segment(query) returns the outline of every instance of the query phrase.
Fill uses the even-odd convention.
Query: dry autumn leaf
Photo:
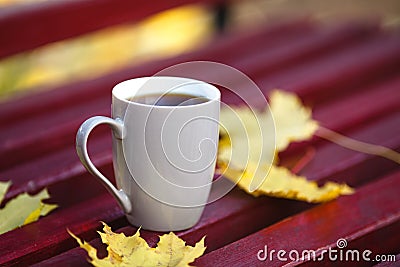
[[[7,182],[0,182],[0,203],[2,202],[6,193],[8,189],[11,185],[11,182],[9,181]]]
[[[281,198],[294,199],[313,203],[329,201],[336,198],[341,195],[352,194],[354,190],[345,184],[339,184],[331,182],[327,182],[320,188],[316,182],[306,180],[306,177],[296,175],[292,173],[286,168],[272,165],[270,170],[268,165],[265,169],[265,173],[268,173],[267,179],[264,179],[260,186],[254,191],[250,192],[249,188],[251,182],[254,178],[254,172],[255,166],[250,163],[244,171],[227,168],[224,172],[224,176],[232,180],[238,180],[237,185],[244,190],[254,196],[266,195]]]
[[[276,152],[274,142],[275,132],[274,122],[268,108],[262,112],[252,109],[246,106],[231,108],[227,106],[221,109],[220,116],[220,121],[221,125],[219,146],[218,153],[218,165],[221,166],[225,163],[227,168],[237,170],[245,170],[250,162],[258,166],[271,164],[276,156]],[[267,173],[263,168],[254,168],[254,178],[249,185],[249,191],[252,192],[263,182]]]
[[[275,141],[276,139],[276,148],[278,152],[284,151],[291,142],[307,140],[312,137],[315,132],[318,128],[318,122],[312,119],[312,114],[311,109],[303,106],[300,99],[294,94],[278,90],[274,90],[270,96],[270,106],[274,119],[276,134]]]
[[[25,225],[38,220],[40,216],[44,216],[46,215],[57,207],[57,205],[43,203],[42,200],[48,199],[49,195],[46,188],[44,189],[36,195],[32,196],[26,193],[21,194],[7,202],[4,208],[0,210],[0,234],[7,232],[23,225]],[[10,182],[0,182],[0,204],[3,199],[8,189],[11,184]]]
[[[254,196],[265,195],[284,198],[295,199],[310,202],[322,202],[331,200],[343,194],[350,194],[354,191],[347,185],[330,182],[319,188],[316,182],[309,181],[304,177],[295,175],[285,168],[276,166],[274,157],[277,153],[286,149],[290,142],[308,140],[318,128],[318,123],[311,118],[311,110],[303,106],[300,100],[296,95],[286,92],[275,90],[270,97],[271,112],[267,109],[263,111],[252,110],[246,107],[231,109],[224,108],[221,112],[221,123],[225,129],[221,129],[218,157],[218,165],[222,174],[227,178],[238,184],[238,186]],[[271,125],[273,117],[275,128],[275,147],[274,142],[274,132],[271,133]],[[263,157],[257,157],[257,153],[262,153]]]
[[[204,245],[204,236],[194,247],[185,245],[184,241],[178,237],[172,232],[160,236],[160,240],[155,248],[150,247],[144,239],[140,237],[140,229],[132,236],[126,236],[122,233],[114,233],[108,225],[104,223],[103,232],[99,232],[103,243],[108,245],[107,249],[108,253],[107,257],[100,259],[97,256],[97,250],[88,243],[81,240],[69,231],[71,236],[75,238],[81,247],[87,251],[90,258],[89,262],[95,266],[129,266],[133,267],[138,266],[177,266],[182,267],[187,266],[203,254],[206,248]]]
[[[311,110],[303,106],[300,100],[296,95],[286,92],[276,90],[271,93],[270,100],[270,109],[266,109],[262,111],[254,110],[246,106],[235,108],[226,107],[221,110],[220,120],[222,125],[221,132],[222,137],[219,152],[218,161],[229,162],[230,168],[245,170],[250,161],[257,166],[265,165],[269,166],[273,163],[277,161],[277,153],[286,149],[290,142],[308,140],[318,128],[318,123],[311,118]],[[261,169],[257,168],[253,170],[258,175],[254,175],[253,179],[249,187],[250,192],[254,191],[263,181],[268,172],[263,166]],[[235,149],[228,149],[227,143]]]

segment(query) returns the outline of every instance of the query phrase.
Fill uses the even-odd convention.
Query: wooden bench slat
[[[397,111],[400,98],[399,90],[400,88],[400,80],[397,76],[393,78],[383,81],[379,84],[374,84],[363,89],[362,94],[358,93],[357,91],[343,98],[335,98],[323,103],[312,107],[313,113],[313,118],[319,122],[323,126],[338,132],[344,131],[348,131],[378,118]],[[280,153],[284,156],[296,153],[295,150],[304,150],[308,143],[304,142],[300,143],[291,144],[285,151]],[[317,142],[317,140],[313,140],[313,144]],[[376,100],[372,103],[371,99]]]
[[[321,57],[334,51],[340,51],[341,49],[366,42],[375,36],[382,34],[376,24],[343,23],[345,24],[336,25],[329,27],[311,29],[301,35],[302,36],[290,36],[279,43],[279,46],[271,50],[265,47],[257,50],[251,50],[251,48],[243,47],[237,52],[247,54],[244,56],[236,56],[230,61],[226,61],[234,67],[246,72],[252,79],[260,76],[269,75],[283,69],[288,66],[292,66],[297,65],[315,58]],[[267,44],[276,40],[267,40]],[[295,37],[296,40],[291,39]]]
[[[294,65],[293,67],[282,72],[276,73],[270,77],[265,75],[260,79],[255,79],[259,86],[266,92],[274,88],[281,88],[296,92],[299,96],[309,99],[313,104],[317,104],[339,95],[343,98],[347,93],[352,92],[356,89],[362,89],[362,85],[367,85],[387,78],[391,76],[397,75],[400,65],[400,35],[384,36],[370,40],[361,44],[337,51],[332,51],[313,61],[304,61],[304,65]]]
[[[105,97],[105,94],[109,92],[118,79],[112,74],[106,79],[101,79],[83,83],[78,86],[75,84],[60,89],[53,92],[48,92],[19,100],[0,106],[0,113],[10,115],[1,117],[1,122],[12,122],[30,119],[33,114],[37,116],[38,112],[45,114],[53,107],[56,113],[62,107],[68,104],[70,108],[74,108],[74,105],[78,105],[89,98]],[[325,37],[329,40],[337,42],[346,40],[350,37],[370,33],[374,27],[369,27],[364,26],[354,27],[349,29],[341,27],[330,32]],[[289,53],[286,57],[288,61],[292,58],[300,57],[302,58],[310,53],[310,49],[305,48],[300,43],[299,50],[293,49],[286,49],[280,52],[281,54],[285,51]],[[265,60],[268,67],[276,68],[279,60],[271,53],[271,58]],[[326,45],[326,41],[317,36],[322,43],[317,43],[315,48],[321,49]],[[271,33],[269,39],[274,38],[275,31],[266,31]],[[185,58],[188,60],[201,56],[201,52],[199,55],[191,55],[191,58]],[[268,46],[272,42],[267,42],[264,48],[268,50]],[[131,73],[137,73],[138,68],[134,68]],[[233,52],[239,47],[234,46]],[[108,88],[103,84],[109,84]],[[269,63],[273,59],[273,64]],[[281,35],[285,35],[284,31]],[[240,41],[238,46],[242,44]],[[248,55],[240,55],[244,57]],[[228,61],[224,63],[232,63]],[[220,54],[220,49],[217,49]],[[218,60],[218,57],[213,59]],[[94,94],[95,90],[98,93]]]
[[[196,266],[258,266],[264,264],[271,266],[280,266],[288,262],[279,261],[275,256],[272,261],[261,262],[257,258],[258,251],[267,245],[269,249],[279,250],[283,249],[288,252],[294,248],[298,251],[309,250],[336,248],[336,241],[340,238],[345,238],[348,242],[348,248],[364,250],[369,249],[376,253],[398,253],[398,235],[394,234],[400,230],[400,203],[398,199],[398,189],[400,185],[400,171],[388,176],[359,189],[356,193],[316,207],[289,218],[242,239],[210,253],[196,260]],[[372,233],[374,237],[374,242],[364,242],[363,246],[353,246],[353,242],[362,243],[367,233]],[[388,239],[385,230],[391,234]],[[390,226],[394,227],[389,230]]]
[[[238,236],[246,236],[253,229],[261,229],[263,224],[271,224],[291,214],[305,209],[308,205],[303,203],[280,199],[264,198],[253,199],[248,195],[237,189],[235,189],[229,193],[229,196],[207,206],[200,222],[194,227],[187,231],[181,232],[177,232],[177,235],[184,239],[188,244],[193,245],[205,235],[207,235],[207,249],[212,250],[229,242]],[[39,263],[43,266],[51,266],[64,262],[68,259],[69,263],[76,266],[84,266],[86,262],[86,257],[80,257],[82,254],[80,249],[76,247]],[[160,233],[154,232],[150,232],[142,230],[141,235],[150,245],[154,246],[158,241],[158,236]],[[129,226],[118,229],[118,232],[123,232],[128,235],[132,235],[136,230],[136,228]],[[247,216],[242,216],[244,210],[252,218],[256,217],[260,220],[248,220]],[[97,247],[101,241],[97,238],[90,242]],[[246,224],[248,228],[241,228],[240,226]],[[217,231],[220,234],[216,235]]]
[[[74,245],[72,240],[68,238],[67,228],[76,233],[80,233],[90,239],[96,235],[94,230],[99,227],[99,222],[102,221],[109,223],[123,217],[123,211],[115,204],[115,200],[107,194],[102,195],[79,204],[79,209],[75,206],[68,208],[58,209],[50,216],[42,218],[40,224],[33,223],[22,228],[3,234],[1,240],[2,247],[0,261],[0,265],[9,265],[13,264],[24,265],[28,265],[47,258],[51,255],[56,255],[64,251],[65,249]],[[74,196],[70,192],[70,197]],[[79,187],[79,184],[74,185]]]
[[[14,157],[6,158],[0,162],[0,171],[6,169],[10,168],[15,165],[39,156],[56,151],[63,148],[68,145],[74,144],[76,132],[80,124],[87,118],[97,115],[109,116],[111,101],[110,97],[106,98],[104,97],[81,106],[68,109],[64,109],[53,111],[36,118],[33,118],[28,121],[17,122],[6,127],[0,134],[1,141],[0,144],[0,153],[6,155],[12,153]]]
[[[86,102],[89,98],[94,99],[100,97],[108,97],[112,87],[120,81],[135,77],[152,75],[158,71],[163,67],[167,67],[182,62],[189,61],[195,59],[203,59],[207,56],[214,60],[225,56],[230,57],[237,54],[237,47],[244,47],[261,40],[263,43],[269,39],[282,38],[281,36],[285,36],[307,31],[313,28],[307,20],[296,20],[283,23],[272,24],[255,32],[251,31],[243,36],[239,36],[234,34],[224,36],[216,40],[210,45],[195,51],[170,58],[145,63],[138,66],[134,66],[91,80],[72,83],[54,88],[49,91],[39,92],[16,100],[3,103],[0,106],[0,114],[7,114],[8,116],[0,116],[0,122],[3,123],[15,122],[17,120],[26,120],[32,117],[45,113],[50,109],[55,110],[74,107]],[[360,31],[365,28],[362,24]]]
[[[390,99],[394,100],[394,105],[398,96],[398,94],[388,94],[384,101],[379,101],[373,104],[370,109],[364,109],[365,112],[369,112],[371,114],[376,113],[375,106],[376,103],[379,104],[384,104],[384,106],[389,107],[391,106],[385,104],[389,101],[390,104]],[[12,172],[1,172],[2,174],[3,179],[9,179],[8,177],[19,179],[17,178],[19,175]],[[351,105],[351,99],[348,99],[347,101],[349,109],[350,111]],[[347,124],[352,124],[355,122],[352,120],[347,120]],[[72,151],[68,153],[72,158],[75,152]],[[351,112],[346,118],[351,118],[348,116],[352,116],[356,113]],[[23,177],[27,177],[27,176],[22,170],[21,176]],[[346,121],[339,120],[334,120],[338,123],[342,123]],[[369,95],[367,92],[364,96],[368,99]],[[31,172],[29,171],[31,167],[28,166],[27,171],[28,169],[27,173]],[[340,130],[340,128],[332,127],[331,128],[338,130]],[[73,142],[72,138],[67,142],[69,143]],[[368,116],[364,115],[360,117],[368,118]],[[51,153],[50,157],[53,158],[58,158],[53,156]],[[356,102],[353,104],[357,104],[359,103],[355,100]],[[318,111],[316,114],[317,118],[318,116]],[[32,162],[36,165],[38,163],[34,162]],[[45,162],[49,159],[47,159],[42,162]],[[23,167],[18,169],[23,170]],[[342,101],[341,103],[346,103],[346,101],[344,102]],[[377,107],[378,110],[381,107]],[[393,90],[398,90],[396,89],[390,89]],[[75,135],[74,131],[72,134]],[[327,121],[328,125],[329,127],[329,121],[328,123]],[[370,99],[374,99],[376,98],[372,98]],[[392,108],[394,107],[396,106],[392,106]],[[76,158],[75,156],[75,160],[76,162]],[[24,179],[28,179],[30,178],[26,178]],[[373,97],[374,95],[370,96]],[[79,163],[76,164],[79,165]],[[27,152],[26,150],[25,153]]]
[[[185,4],[189,4],[200,2],[195,0],[153,1],[137,0],[133,1],[113,0],[83,0],[69,1],[64,0],[60,1],[44,2],[25,5],[17,5],[13,7],[3,8],[0,11],[0,35],[8,38],[0,38],[0,58],[4,57],[35,48],[45,44],[76,36],[110,26],[128,22],[133,22],[158,12]],[[221,2],[220,0],[203,0],[202,3],[216,3]]]
[[[345,181],[351,185],[360,185],[370,181],[373,177],[377,178],[387,172],[399,168],[398,164],[378,156],[373,156],[353,151],[325,141],[326,145],[316,151],[316,155],[310,163],[306,165],[300,173],[305,174],[308,179],[324,182],[328,180],[339,181]],[[344,133],[348,136],[355,139],[374,144],[378,144],[396,150],[400,150],[399,144],[400,140],[400,128],[395,126],[400,123],[400,112],[394,112],[394,113],[359,127],[355,130]],[[332,168],[321,168],[321,164],[330,164]],[[320,175],[328,178],[326,179],[319,179]],[[330,163],[326,162],[327,158]]]
[[[99,115],[108,113],[110,96],[106,96],[105,92],[98,93],[97,98],[101,94],[101,98],[92,100],[88,107],[84,107],[80,115],[76,114],[79,108],[73,105],[67,108],[61,109],[57,109],[50,113],[48,112],[36,117],[29,118],[29,123],[21,121],[19,125],[10,124],[0,135],[2,142],[0,145],[0,152],[6,154],[13,150],[15,156],[6,160],[0,164],[0,170],[2,166],[8,166],[21,162],[25,159],[35,156],[38,152],[31,151],[40,144],[40,146],[45,151],[51,152],[51,149],[56,149],[61,145],[60,140],[68,141],[74,138],[75,130],[84,119],[96,113]],[[324,37],[329,37],[328,40],[336,39],[341,40],[338,36],[342,36],[344,29],[340,27]],[[304,50],[293,50],[297,53],[289,52],[292,50],[284,50],[291,56],[286,59],[293,57],[298,57],[302,58],[304,53],[307,53],[308,49]],[[272,66],[280,60],[272,53],[267,65]],[[326,46],[326,43],[323,38],[320,43],[316,41],[317,45]],[[57,146],[52,144],[51,140],[58,140]],[[56,119],[57,123],[51,121]],[[27,153],[27,151],[32,152],[34,153]],[[15,134],[10,134],[11,131]],[[225,96],[222,97],[226,100]]]
[[[382,115],[398,111],[398,103],[400,103],[400,76],[396,76],[392,78],[384,80],[378,84],[374,84],[363,88],[362,93],[352,91],[347,97],[332,100],[321,105],[313,106],[313,118],[323,123],[325,127],[338,130],[345,128],[347,129],[360,126],[367,120],[372,120]],[[350,123],[345,126],[343,123],[344,119]],[[333,120],[332,114],[336,114]],[[351,120],[346,118],[351,117]]]
[[[400,263],[400,254],[397,254],[395,258],[395,261],[393,262],[388,261],[379,263],[379,264],[374,265],[374,266],[379,267],[388,267],[392,266],[394,267],[399,265]]]
[[[29,180],[38,180],[42,181],[42,186],[46,185],[46,180],[55,181],[54,176],[68,177],[67,173],[72,173],[68,170],[78,170],[83,171],[83,167],[80,164],[75,154],[74,146],[75,128],[69,129],[67,123],[67,127],[59,129],[62,134],[64,143],[69,145],[64,149],[60,150],[50,142],[51,136],[45,136],[43,142],[49,142],[47,146],[55,151],[46,156],[45,153],[46,143],[39,147],[37,151],[28,150],[21,149],[22,154],[27,160],[42,154],[42,158],[36,160],[32,160],[25,165],[22,160],[17,167],[7,169],[0,172],[1,179],[13,179],[17,185],[26,184],[12,195],[11,191],[9,197],[26,189]],[[325,116],[326,120],[319,120],[326,126],[337,131],[353,125],[356,121],[363,122],[375,117],[380,113],[383,108],[389,111],[396,110],[397,104],[398,94],[389,94],[395,92],[399,89],[395,78],[393,85],[391,82],[387,85],[388,90],[381,87],[373,87],[365,92],[362,97],[356,97],[354,100],[350,99],[344,100],[340,99],[335,102],[335,106],[332,107],[328,105],[325,111],[317,108],[314,114],[317,119],[320,111],[325,112]],[[102,130],[94,132],[100,137],[106,134],[95,146],[99,152],[104,152],[105,147],[110,152],[110,140],[107,127],[103,127]],[[369,108],[361,108],[353,112],[352,105],[365,105],[364,101],[370,97],[374,99],[377,95],[382,97],[379,102]],[[32,169],[40,169],[41,178],[37,177],[31,175]],[[61,163],[65,171],[61,175],[59,170]],[[327,120],[334,115],[337,119],[333,121]],[[69,132],[69,137],[67,138],[64,132]],[[16,150],[14,152],[14,157],[18,158]],[[81,121],[77,121],[76,129]],[[92,158],[96,158],[95,150]],[[5,162],[13,160],[4,159]],[[342,114],[337,112],[342,109]],[[37,144],[37,141],[31,144]],[[28,132],[23,134],[30,134]],[[44,177],[50,177],[45,179]]]
[[[254,198],[236,189],[222,199],[207,206],[200,223],[193,228],[178,234],[192,243],[204,235],[208,235],[208,247],[209,251],[216,249],[265,227],[272,223],[310,207],[304,203],[268,198]],[[350,181],[354,187],[377,178],[384,173],[394,169],[398,165],[385,166],[382,171],[379,164],[386,165],[379,158],[366,155],[359,155],[351,151],[339,148],[332,143],[317,150],[316,159],[324,159],[313,167],[304,169],[303,174],[318,180],[334,179],[340,182]],[[368,128],[361,131],[356,136],[368,135],[368,139],[388,145],[388,140],[397,139],[396,148],[400,149],[400,135],[395,132],[389,139],[391,132],[387,131],[399,123],[399,117],[397,113],[390,119],[385,118],[375,123]],[[92,220],[92,216],[73,225],[64,223],[58,229],[57,233],[58,240],[54,243],[61,243],[66,248],[65,241],[71,238],[63,231],[65,226],[76,229],[82,229],[78,224],[89,224],[85,222],[90,221],[92,227],[100,227]],[[340,175],[336,178],[336,173],[343,172],[352,167],[357,164],[358,169],[365,170],[365,173],[351,174],[355,177]],[[87,208],[83,202],[67,208],[76,213],[83,213]],[[154,244],[157,239],[157,233],[144,231],[143,234],[150,243]],[[61,258],[66,259],[70,253],[74,254],[77,248],[54,257],[50,262]],[[48,224],[42,220],[36,223],[36,231],[42,228],[44,232]],[[136,231],[134,227],[130,226],[120,229],[128,234]],[[9,233],[10,238],[18,238],[20,229]],[[43,243],[41,238],[48,238],[48,234],[31,242]],[[110,195],[109,201],[115,204],[113,209],[118,209],[117,205]],[[62,185],[58,188],[66,188],[76,186],[73,182],[71,186]],[[59,221],[62,216],[54,214],[54,220]],[[107,211],[108,206],[103,210],[97,210],[99,215]],[[121,214],[117,214],[114,220],[120,219]],[[378,131],[381,140],[376,140]],[[337,156],[341,161],[337,161],[332,155]],[[49,215],[46,220],[51,220],[53,215]],[[94,229],[85,228],[85,231],[94,231]],[[40,254],[42,247],[39,251],[31,252]],[[88,191],[89,187],[81,190]],[[82,194],[76,193],[77,197]],[[317,174],[318,178],[312,175]],[[378,168],[378,173],[374,172]],[[77,188],[77,192],[81,189]],[[240,227],[246,225],[248,227]]]
[[[323,103],[334,97],[344,97],[349,93],[357,90],[361,90],[365,87],[397,75],[397,73],[400,68],[400,36],[383,36],[373,38],[367,42],[350,46],[344,49],[330,51],[318,57],[301,61],[301,64],[291,64],[282,69],[278,72],[264,73],[259,77],[253,79],[266,96],[272,89],[279,88],[295,92],[309,104],[315,106]],[[248,94],[245,96],[249,98],[259,98],[257,93],[250,89],[236,85]],[[224,91],[222,99],[225,103],[227,96],[232,97],[232,93]],[[260,105],[264,105],[263,99],[259,99]],[[235,102],[240,103],[239,98]],[[250,77],[252,73],[247,73]]]
[[[78,123],[82,123],[83,119],[93,115],[94,111],[110,110],[110,94],[112,85],[106,90],[100,90],[97,88],[98,93],[91,95],[87,92],[96,90],[95,85],[88,84],[87,88],[79,88],[81,93],[79,97],[78,101],[74,101],[71,96],[66,99],[64,95],[62,98],[63,103],[54,108],[50,113],[48,106],[43,109],[41,113],[36,112],[34,117],[28,108],[33,108],[29,105],[30,101],[30,96],[25,99],[17,100],[13,102],[14,106],[21,106],[27,114],[21,114],[21,110],[3,110],[4,114],[9,113],[9,116],[3,116],[3,122],[10,126],[0,133],[0,139],[3,140],[2,145],[10,150],[14,150],[18,149],[18,142],[23,144],[24,140],[17,134],[26,135],[26,129],[29,128],[35,131],[49,132],[49,128],[53,128],[64,122],[69,122],[74,118],[78,117]],[[287,31],[294,39],[300,35],[305,33],[304,27],[302,27],[302,32],[294,34],[292,31]],[[269,38],[274,38],[276,31],[267,31]],[[273,48],[281,43],[275,45],[269,42],[267,48]],[[34,139],[34,132],[30,131],[29,138]],[[70,88],[63,88],[64,91],[69,91],[73,86],[72,84]],[[77,106],[85,100],[84,107]],[[53,95],[52,102],[58,102]],[[279,36],[286,36],[286,32],[280,34]],[[43,103],[43,99],[35,102]],[[11,138],[17,139],[17,141],[9,140]],[[24,101],[28,101],[27,108],[26,106]],[[15,113],[20,114],[17,118]],[[108,78],[113,80],[113,76]],[[15,135],[10,135],[11,131]],[[49,136],[55,135],[48,133]],[[114,80],[110,83],[116,83]],[[86,95],[82,94],[86,91]],[[79,112],[76,111],[79,107]],[[240,56],[247,56],[245,54]]]
[[[2,180],[11,180],[13,185],[8,192],[5,199],[6,201],[10,198],[24,191],[36,191],[44,187],[72,177],[78,176],[87,172],[77,157],[73,142],[72,144],[66,148],[42,157],[38,157],[24,164],[19,165],[7,170],[1,172],[0,176]],[[101,169],[110,165],[112,160],[111,147],[111,135],[109,131],[105,134],[101,134],[100,138],[94,138],[89,144],[89,150],[92,156],[93,162]]]
[[[243,70],[258,83],[265,94],[275,87],[283,87],[300,95],[306,102],[314,107],[314,115],[323,125],[357,139],[386,146],[396,150],[400,150],[400,114],[397,106],[399,101],[400,39],[399,34],[382,32],[376,24],[346,25],[327,29],[318,27],[306,20],[297,23],[293,22],[278,25],[242,36],[227,36],[199,50],[183,55],[127,68],[94,80],[62,86],[56,91],[45,92],[0,105],[0,123],[8,123],[9,128],[0,132],[0,155],[13,155],[0,162],[0,180],[12,179],[14,184],[6,196],[6,200],[24,191],[35,192],[44,187],[48,187],[53,201],[61,205],[58,210],[36,222],[2,235],[0,244],[0,265],[17,264],[64,265],[83,266],[87,264],[85,255],[66,231],[66,227],[95,245],[101,242],[94,231],[100,228],[99,220],[105,221],[120,231],[131,234],[137,229],[128,224],[116,202],[97,181],[86,172],[76,156],[74,145],[74,137],[78,126],[86,117],[101,113],[105,115],[109,114],[110,94],[112,86],[119,81],[133,77],[150,75],[166,66],[190,60],[209,59],[232,65]],[[318,206],[292,201],[264,197],[254,198],[236,188],[220,200],[207,206],[199,224],[191,229],[177,233],[191,245],[207,233],[208,256],[212,259],[207,264],[217,263],[212,255],[218,255],[219,251],[236,249],[235,245],[255,237],[251,233],[265,233],[277,228],[276,235],[286,221],[275,223],[289,216],[320,219],[324,207],[329,207],[330,215],[338,211],[346,213],[337,207],[351,206],[350,211],[358,209],[357,202],[365,209],[374,200],[392,200],[395,196],[391,190],[388,195],[378,194],[370,200],[366,190],[372,186],[383,189],[390,186],[384,181],[393,180],[393,175],[382,179],[388,172],[397,171],[395,186],[399,183],[398,165],[379,157],[357,153],[314,138],[309,142],[293,145],[280,156],[281,164],[289,166],[308,149],[316,149],[314,159],[299,172],[311,179],[322,183],[328,180],[344,181],[355,187],[364,186],[355,195],[343,198]],[[101,127],[94,135],[90,142],[90,153],[96,165],[112,180],[111,137],[107,127]],[[400,228],[399,218],[393,216],[393,221],[353,239],[351,245],[362,246],[363,243],[387,239],[392,247],[396,246],[395,232]],[[366,221],[358,219],[346,229],[358,230],[356,226],[384,216],[375,209]],[[142,231],[143,236],[153,245],[157,242],[158,237],[156,232]],[[235,98],[222,89],[224,102],[235,103]],[[296,244],[300,239],[289,232],[284,232]],[[203,70],[204,77],[213,77],[214,73]],[[392,213],[389,207],[383,207],[384,212]],[[332,236],[342,233],[332,229]],[[311,224],[318,224],[318,220],[310,220]],[[309,226],[308,233],[312,233],[313,228]],[[339,218],[337,222],[343,222],[345,218]],[[109,4],[110,0],[99,0]],[[224,77],[232,83],[231,77]],[[269,238],[262,234],[260,238]]]

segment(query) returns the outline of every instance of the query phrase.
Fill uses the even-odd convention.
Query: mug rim
[[[212,102],[216,101],[220,101],[221,94],[219,90],[213,85],[203,81],[195,79],[183,77],[171,76],[148,76],[146,77],[142,77],[130,79],[121,82],[117,84],[113,87],[112,93],[113,97],[127,104],[131,104],[145,107],[160,108],[188,108],[196,106],[206,105]],[[158,106],[159,105],[141,103],[133,101],[128,100],[127,98],[136,96],[136,94],[144,84],[151,80],[161,80],[183,82],[176,85],[167,90],[171,90],[177,86],[186,85],[200,84],[206,88],[199,92],[190,91],[186,87],[184,91],[188,91],[187,93],[181,92],[179,93],[195,96],[202,97],[207,99],[207,101],[190,105]],[[169,92],[164,89],[152,94],[166,94]],[[146,93],[141,94],[146,96]]]

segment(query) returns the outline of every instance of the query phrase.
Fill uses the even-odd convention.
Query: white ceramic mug
[[[117,200],[124,211],[130,223],[134,225],[145,229],[159,231],[175,231],[190,228],[198,222],[208,198],[214,173],[218,143],[220,99],[220,93],[217,88],[205,82],[191,79],[175,77],[160,77],[155,76],[134,79],[121,82],[112,89],[112,118],[100,116],[92,117],[83,123],[77,133],[76,140],[76,147],[79,158],[88,171],[98,178]],[[87,150],[87,140],[91,131],[99,124],[108,124],[113,131],[113,162],[117,188],[105,177],[99,172],[89,158]],[[163,95],[165,94],[180,94],[206,98],[202,103],[190,105],[162,106],[138,103],[127,99],[150,95]]]

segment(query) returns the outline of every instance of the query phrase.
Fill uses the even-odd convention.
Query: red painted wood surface
[[[362,252],[367,249],[373,252],[369,257],[372,261],[376,255],[384,253],[391,253],[395,256],[398,251],[398,233],[400,229],[400,203],[398,199],[398,189],[400,185],[400,172],[396,172],[360,188],[354,195],[343,197],[335,201],[318,206],[282,221],[217,250],[213,251],[196,261],[197,266],[280,266],[289,262],[289,252],[294,249],[301,254],[303,250],[314,250],[320,262],[305,259],[298,262],[309,262],[317,266],[330,260],[328,253],[321,256],[322,250],[330,248],[335,249],[332,253],[331,259],[337,256],[336,264],[350,264],[351,260],[345,262],[346,254],[340,255],[340,250],[357,249]],[[356,262],[358,266],[372,264],[368,260],[364,260],[360,252],[360,262],[350,256],[346,259],[353,259],[352,265]],[[347,240],[347,246],[342,247],[335,242],[340,239]],[[283,254],[278,258],[277,253],[280,249],[288,252]],[[257,256],[258,250],[267,251],[267,255],[263,252],[259,254],[261,261]],[[271,253],[272,248],[276,250],[275,255]],[[296,257],[294,252],[291,257]]]
[[[233,66],[250,76],[267,97],[271,89],[278,87],[298,94],[305,102],[313,107],[315,117],[324,126],[360,140],[385,146],[400,151],[400,37],[399,33],[382,30],[378,24],[353,22],[327,27],[305,20],[272,25],[244,34],[223,36],[200,50],[176,57],[132,67],[90,81],[68,85],[0,105],[0,121],[3,126],[0,132],[0,180],[13,180],[13,185],[6,197],[6,201],[24,191],[35,192],[47,186],[52,197],[51,201],[60,205],[57,210],[36,222],[0,236],[0,265],[77,266],[88,266],[85,254],[68,234],[66,228],[95,245],[101,244],[96,232],[101,228],[100,220],[106,222],[116,230],[131,234],[137,230],[128,224],[116,202],[94,178],[86,172],[76,156],[74,145],[75,133],[81,122],[92,115],[110,115],[111,87],[121,80],[153,74],[163,68],[177,63],[194,60],[213,60]],[[400,254],[400,210],[398,192],[400,177],[399,165],[385,159],[348,150],[314,137],[311,141],[293,145],[280,156],[281,164],[289,166],[310,149],[315,149],[315,156],[299,173],[311,179],[323,183],[330,180],[345,182],[357,188],[357,193],[320,205],[313,205],[294,201],[264,197],[254,198],[235,188],[222,199],[207,206],[199,223],[191,229],[177,233],[192,245],[206,234],[207,253],[195,262],[200,266],[256,266],[263,263],[257,261],[256,254],[265,244],[275,249],[285,248],[310,249],[333,246],[338,238],[348,238],[349,247],[372,250],[377,253]],[[107,127],[101,127],[95,131],[89,144],[92,159],[108,177],[113,177],[111,157],[111,137]],[[156,244],[159,232],[142,231],[142,235],[152,245]],[[233,104],[238,103],[237,98],[222,89],[223,102]],[[74,5],[68,1],[49,5],[65,7],[67,15]],[[53,40],[38,36],[28,47]],[[64,27],[64,35],[81,33]],[[211,77],[216,74],[203,69],[203,77]],[[109,19],[108,24],[119,23],[118,19]],[[94,30],[94,23],[84,31]],[[301,264],[313,265],[312,260]],[[221,77],[229,82],[231,77]],[[319,262],[329,266],[329,261]]]
[[[0,58],[38,47],[45,44],[61,40],[97,30],[109,26],[130,22],[134,22],[161,11],[184,4],[192,4],[200,1],[192,0],[155,1],[137,0],[128,1],[120,0],[78,0],[74,1],[64,0],[60,0],[12,6],[0,9],[0,48]],[[203,3],[216,3],[221,2],[220,0],[202,0]]]

